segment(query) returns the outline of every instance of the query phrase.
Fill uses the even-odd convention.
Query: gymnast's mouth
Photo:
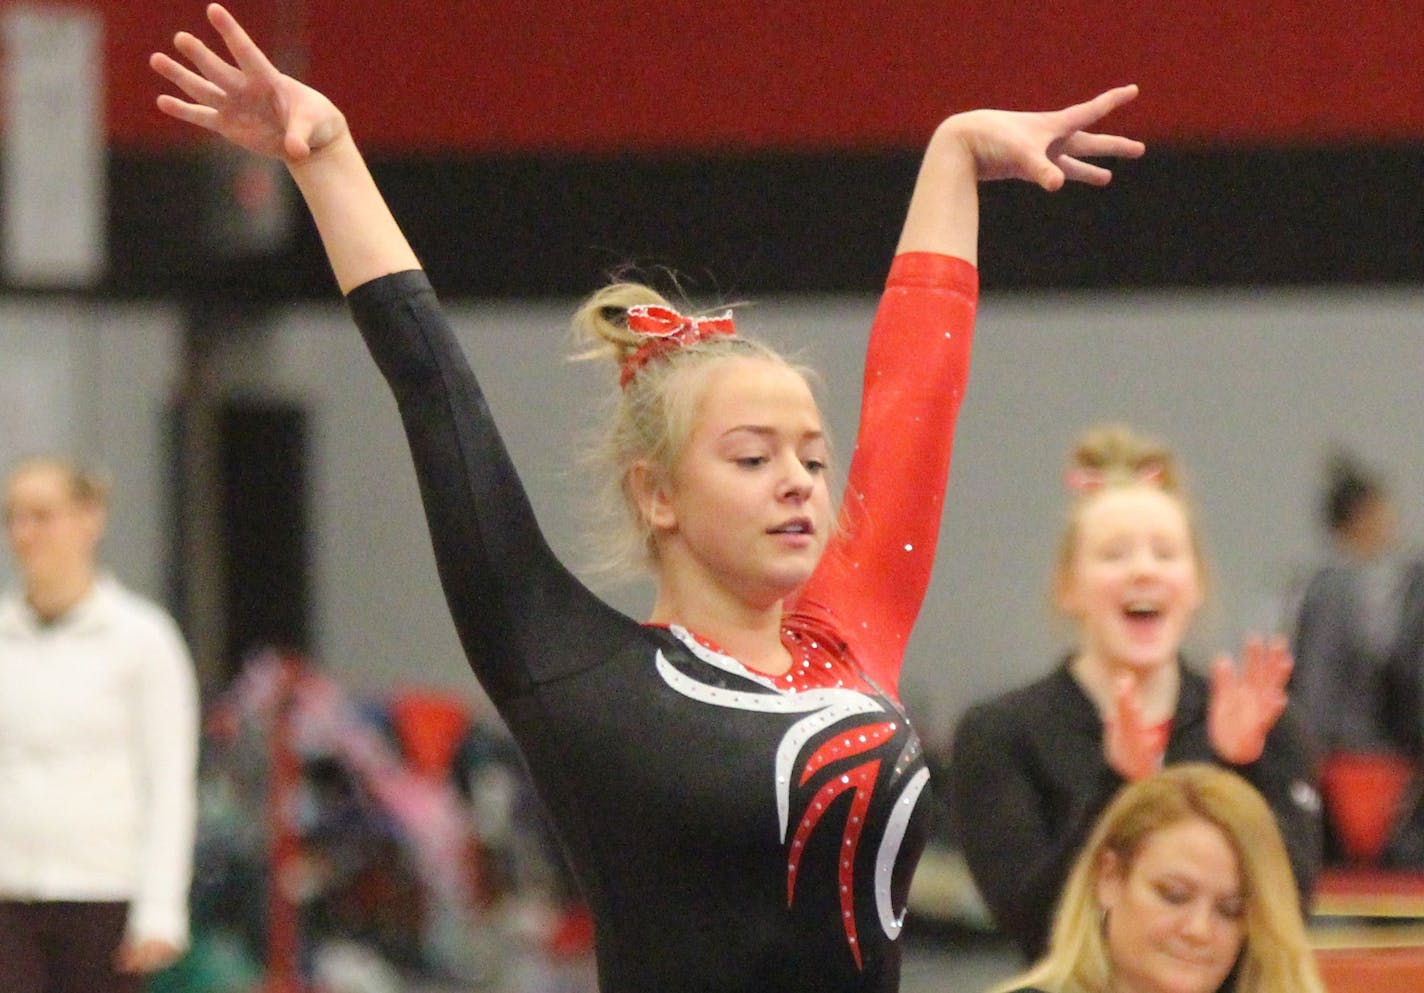
[[[815,531],[814,525],[810,519],[805,517],[798,517],[787,521],[777,526],[768,529],[768,533],[774,534],[814,535]]]

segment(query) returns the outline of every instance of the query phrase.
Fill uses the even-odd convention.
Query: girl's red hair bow
[[[716,336],[733,336],[735,332],[731,311],[708,317],[693,317],[685,316],[670,308],[656,305],[637,305],[627,309],[627,326],[644,341],[621,362],[620,386],[625,388],[641,368],[650,360],[679,348]]]

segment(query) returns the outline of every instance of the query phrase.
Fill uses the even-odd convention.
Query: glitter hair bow
[[[720,315],[708,317],[693,317],[685,316],[670,308],[656,305],[637,305],[627,309],[627,327],[642,339],[636,349],[621,362],[620,386],[625,388],[641,368],[649,361],[677,349],[717,336],[733,336],[735,332],[730,309]]]

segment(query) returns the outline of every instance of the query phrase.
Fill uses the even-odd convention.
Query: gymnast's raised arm
[[[355,144],[343,114],[320,92],[277,70],[226,8],[210,3],[206,15],[230,52],[229,62],[191,33],[178,32],[173,45],[192,68],[161,52],[151,56],[150,66],[189,97],[158,96],[162,112],[217,134],[245,150],[284,161],[311,213],[335,276],[371,352],[397,399],[416,470],[444,593],[468,658],[496,702],[525,690],[544,660],[575,654],[549,651],[551,638],[588,639],[596,629],[617,638],[621,620],[582,587],[547,547],[479,386],[411,248],[392,215]],[[570,621],[577,611],[583,623],[548,627],[535,638],[526,634],[544,615],[527,608],[532,601]]]
[[[150,67],[187,94],[188,102],[167,94],[157,97],[158,108],[170,116],[208,130],[249,151],[285,162],[313,217],[340,289],[345,293],[376,277],[419,267],[419,263],[378,190],[354,142],[344,116],[324,95],[278,70],[226,9],[215,3],[207,7],[207,18],[225,42],[233,61],[228,63],[192,33],[177,32],[173,45],[197,70],[191,69],[166,54],[157,52],[150,57]]]

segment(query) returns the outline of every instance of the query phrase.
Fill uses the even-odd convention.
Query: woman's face
[[[750,604],[765,606],[790,594],[810,577],[825,546],[831,520],[831,502],[826,471],[828,448],[818,407],[805,380],[795,370],[776,362],[757,358],[736,358],[721,362],[709,372],[691,434],[667,483],[657,483],[644,508],[659,543],[659,568],[680,570],[723,588]]]
[[[1188,626],[1202,600],[1199,569],[1187,516],[1179,499],[1148,483],[1107,488],[1090,499],[1078,511],[1077,540],[1060,593],[1060,606],[1078,622],[1082,653],[1112,666],[1147,671],[1174,662]]]
[[[92,568],[95,549],[103,529],[103,510],[76,498],[68,473],[57,466],[39,464],[20,469],[10,477],[5,492],[4,515],[6,535],[13,555],[27,585],[67,580]]]
[[[1098,899],[1106,911],[1105,938],[1113,974],[1113,993],[1214,993],[1230,971],[1241,950],[1245,935],[1245,896],[1236,855],[1223,832],[1211,822],[1193,817],[1151,833],[1126,868],[1112,852],[1105,853],[1098,884]]]

